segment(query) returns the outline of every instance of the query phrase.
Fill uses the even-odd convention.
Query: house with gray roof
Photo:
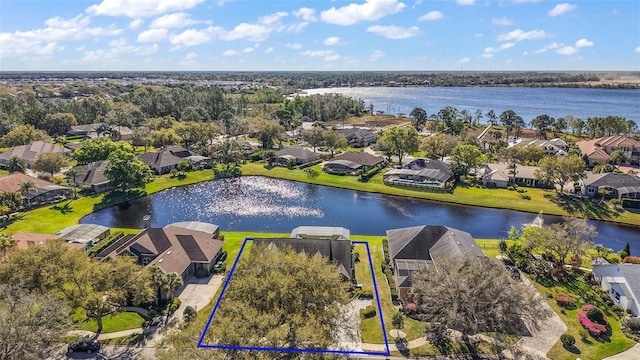
[[[265,238],[259,239],[257,238],[253,240],[253,249],[257,248],[257,246],[264,245],[270,250],[275,251],[284,247],[289,247],[298,253],[305,253],[312,256],[321,256],[337,266],[337,270],[345,281],[355,282],[355,277],[351,247],[351,242],[347,240],[339,240],[307,238],[298,238],[294,239],[282,238]]]
[[[132,256],[138,264],[146,266],[158,266],[166,272],[176,272],[185,280],[195,274],[197,270],[202,269],[211,271],[222,254],[223,241],[219,239],[219,227],[213,224],[194,222],[181,222],[170,224],[161,228],[148,226],[138,234],[123,237],[107,247],[95,256],[100,259],[113,258],[117,256]]]
[[[523,186],[540,187],[545,187],[548,185],[539,181],[536,177],[537,166],[529,166],[517,164],[515,176],[511,173],[512,170],[509,163],[486,163],[481,171],[483,184],[485,186],[492,184],[500,188],[506,188],[508,185],[510,180],[514,179],[516,184]]]
[[[85,165],[79,165],[74,167],[73,169],[78,171],[79,175],[75,179],[75,185],[88,187],[92,193],[100,193],[108,190],[111,188],[109,179],[105,175],[107,161],[97,161],[97,162]]]
[[[390,265],[393,269],[397,288],[400,299],[407,299],[411,285],[411,276],[422,269],[432,266],[437,267],[438,261],[469,255],[478,256],[485,256],[469,233],[446,226],[438,225],[424,225],[418,226],[387,230],[387,234]]]
[[[640,316],[640,265],[636,264],[598,264],[593,266],[592,274],[594,278],[608,294],[614,303],[620,306],[624,309],[631,312],[635,316]]]
[[[383,157],[377,156],[364,152],[360,152],[348,151],[336,156],[331,160],[324,163],[323,170],[329,173],[336,174],[344,174],[355,175],[358,170],[367,171],[376,166],[383,164],[385,160]]]
[[[202,156],[180,146],[167,146],[160,149],[156,152],[148,152],[138,156],[141,161],[150,167],[155,174],[160,175],[169,173],[171,170],[176,168],[179,163],[184,160],[195,166],[196,166],[211,159],[208,157]]]
[[[87,246],[91,246],[109,236],[110,232],[110,228],[97,224],[76,224],[59,231],[54,234],[56,239],[61,239],[71,243],[78,243]]]
[[[627,199],[640,199],[640,177],[631,174],[615,173],[605,173],[595,174],[591,172],[587,172],[586,178],[580,180],[580,186],[582,194],[591,197],[598,197],[602,195],[598,193],[602,189],[606,190],[609,193],[604,198],[616,198],[620,200]]]
[[[275,155],[274,162],[280,165],[284,166],[288,166],[291,162],[295,162],[296,165],[303,165],[315,162],[320,160],[320,155],[302,147],[298,145],[292,145],[294,146],[287,147],[276,152]]]
[[[558,138],[548,140],[544,139],[545,140],[539,139],[530,141],[526,146],[536,146],[541,147],[544,151],[546,155],[553,156],[567,156],[568,147],[567,143],[563,140]]]
[[[386,185],[410,186],[423,188],[444,189],[447,182],[453,178],[453,174],[445,163],[439,160],[429,159],[416,159],[399,169],[394,169],[390,170],[383,175],[383,180]]]
[[[23,159],[29,168],[39,155],[45,153],[60,153],[66,156],[71,150],[54,144],[42,141],[36,141],[31,144],[16,146],[0,154],[0,165],[7,165],[9,160],[13,156]]]
[[[346,128],[335,130],[346,138],[349,145],[355,147],[365,147],[375,143],[377,140],[376,134],[367,129],[354,127],[352,128]]]

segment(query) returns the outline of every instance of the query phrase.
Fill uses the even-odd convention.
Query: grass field
[[[121,312],[116,314],[103,317],[102,321],[103,323],[103,328],[102,333],[110,333],[125,330],[134,329],[138,329],[142,327],[145,320],[141,315],[135,312]],[[96,332],[97,330],[97,324],[95,320],[91,319],[87,319],[82,308],[78,308],[72,315],[72,319],[77,325],[77,330],[86,330]]]

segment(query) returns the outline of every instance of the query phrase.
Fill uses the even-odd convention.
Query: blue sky
[[[116,70],[177,71],[362,70],[588,70],[640,70],[640,0],[575,0],[570,2],[538,0],[451,0],[447,1],[405,0],[296,1],[292,0],[0,0],[0,71],[19,70]]]

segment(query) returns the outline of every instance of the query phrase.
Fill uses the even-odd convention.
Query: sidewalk
[[[67,336],[91,337],[92,338],[96,336],[98,340],[105,340],[117,338],[124,337],[132,335],[147,334],[151,334],[156,332],[159,328],[156,326],[152,326],[154,327],[132,329],[115,332],[98,334],[94,332],[86,330],[74,330],[67,332]]]
[[[640,344],[636,344],[635,346],[624,352],[602,359],[604,360],[636,360],[640,359]]]

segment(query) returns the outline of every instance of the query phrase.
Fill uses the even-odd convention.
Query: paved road
[[[143,359],[154,359],[155,349],[153,348],[147,348],[123,346],[104,345],[100,352],[92,354],[80,353],[66,353],[67,345],[65,344],[52,349],[52,352],[46,360],[90,359],[97,360],[120,360]]]

